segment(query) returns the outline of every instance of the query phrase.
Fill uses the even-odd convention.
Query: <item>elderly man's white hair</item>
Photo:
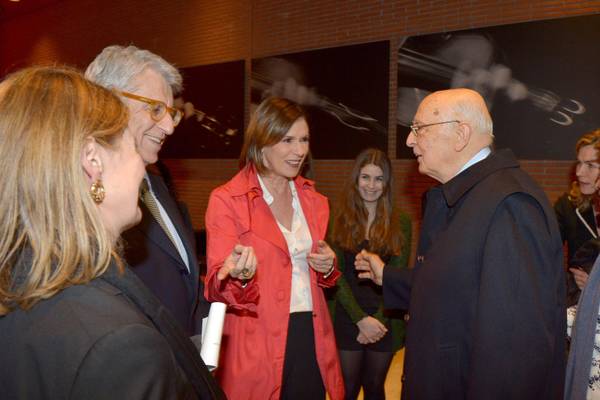
[[[90,64],[86,70],[85,75],[86,78],[98,84],[107,88],[114,88],[126,91],[133,91],[136,89],[134,81],[137,76],[142,73],[145,69],[149,68],[163,77],[175,95],[182,90],[182,79],[181,75],[177,69],[161,57],[147,50],[140,49],[132,45],[126,47],[117,45],[113,45],[103,49],[103,51]]]
[[[488,135],[494,138],[493,131],[493,122],[483,98],[479,93],[470,89],[460,88],[462,89],[452,89],[457,95],[454,100],[452,107],[452,111],[457,119],[463,122],[469,122],[476,133]]]

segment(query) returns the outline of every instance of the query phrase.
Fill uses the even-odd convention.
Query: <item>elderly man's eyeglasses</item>
[[[456,120],[448,120],[450,121],[445,121],[426,124],[414,124],[410,125],[411,132],[412,132],[415,137],[419,137],[419,130],[423,129],[424,128],[436,125],[452,123],[459,123],[462,121]]]
[[[171,117],[173,122],[173,126],[177,126],[181,120],[183,116],[182,111],[172,107],[167,106],[163,101],[148,98],[134,94],[122,91],[116,91],[117,93],[129,98],[146,103],[149,107],[147,109],[152,119],[156,122],[158,122],[162,120],[166,114],[168,112]]]

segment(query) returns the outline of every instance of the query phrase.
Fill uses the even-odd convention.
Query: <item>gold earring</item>
[[[99,179],[91,185],[90,190],[90,194],[95,203],[99,204],[102,203],[105,197],[105,190],[103,186],[102,181]]]

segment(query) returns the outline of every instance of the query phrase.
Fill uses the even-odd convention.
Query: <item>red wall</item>
[[[478,0],[460,1],[425,0],[411,1],[358,0],[254,0],[250,1],[196,0],[103,0],[64,0],[15,18],[0,21],[0,71],[5,72],[16,67],[36,63],[68,63],[84,67],[106,44],[132,44],[152,50],[181,67],[244,59],[249,63],[251,58],[318,48],[329,47],[380,40],[390,40],[392,49],[396,48],[402,36],[554,18],[600,13],[600,1],[552,0],[526,1]],[[235,160],[167,160],[181,198],[188,204],[196,227],[203,226],[205,208],[210,191],[231,177],[237,170]],[[394,160],[399,203],[419,221],[421,193],[435,182],[416,173],[416,163],[411,160]],[[536,161],[523,160],[522,165],[544,188],[553,202],[569,185],[572,163],[552,160]],[[319,190],[334,200],[352,163],[344,160],[315,160],[315,175]],[[396,140],[404,141],[406,132],[395,132],[396,86],[396,63],[394,51],[390,56],[389,141],[390,157],[394,157]]]

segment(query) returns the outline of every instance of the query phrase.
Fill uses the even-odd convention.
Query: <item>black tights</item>
[[[340,360],[345,384],[346,400],[355,400],[362,385],[364,392],[364,400],[374,400],[385,399],[384,383],[394,354],[393,352],[377,352],[364,349],[359,351],[343,350],[339,351]]]

